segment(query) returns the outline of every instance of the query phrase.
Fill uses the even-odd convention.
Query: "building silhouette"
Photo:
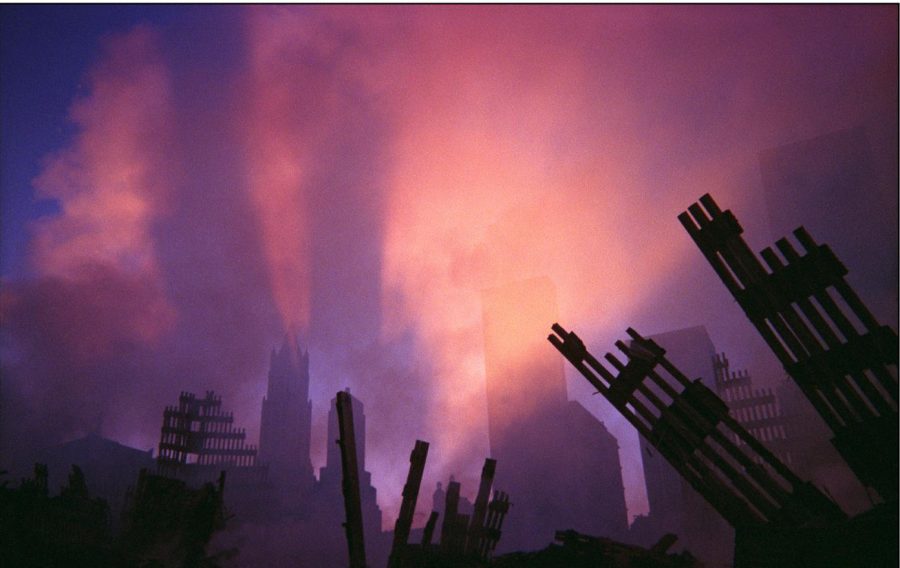
[[[141,469],[152,469],[155,465],[153,450],[145,451],[130,447],[100,436],[94,432],[86,436],[41,450],[35,457],[35,461],[46,466],[48,474],[47,481],[51,491],[55,491],[65,483],[73,466],[77,466],[83,473],[89,491],[92,496],[104,499],[109,505],[111,529],[119,530],[127,489],[135,483]]]
[[[674,533],[680,538],[676,547],[686,549],[709,565],[728,565],[733,551],[734,531],[728,524],[684,478],[652,446],[646,439],[640,437],[639,441],[649,508],[649,513],[636,519],[632,525],[632,538],[643,545],[650,546],[666,533]],[[663,333],[649,337],[665,350],[667,358],[691,380],[699,378],[712,390],[716,389],[714,362],[717,350],[703,325]]]
[[[373,533],[381,531],[382,519],[382,513],[377,504],[377,491],[371,483],[371,473],[366,470],[366,417],[364,411],[364,404],[358,399],[351,395],[353,411],[355,437],[357,448],[357,462],[360,469],[360,487],[364,524],[367,531]],[[336,398],[332,398],[328,418],[328,442],[326,457],[326,465],[321,468],[319,480],[320,491],[324,493],[335,493],[339,496],[337,504],[342,506],[343,498],[341,492],[342,474],[340,450],[336,442],[339,438],[339,430],[336,403]]]
[[[489,433],[491,457],[497,460],[496,485],[508,492],[513,507],[504,525],[504,536],[500,544],[502,550],[523,550],[539,548],[552,541],[556,530],[573,529],[583,533],[620,538],[627,532],[627,515],[617,441],[601,422],[577,402],[568,401],[563,363],[545,339],[550,325],[558,319],[555,289],[549,278],[536,278],[485,290],[482,295]]]
[[[845,260],[852,269],[848,279],[879,321],[896,326],[898,309],[897,300],[898,273],[896,149],[876,152],[877,145],[886,143],[881,132],[869,125],[859,125],[852,128],[835,131],[762,151],[759,157],[760,169],[772,241],[790,234],[799,226],[804,227],[821,242],[828,243],[838,258]],[[896,146],[896,136],[894,132],[891,136]]]
[[[435,490],[432,495],[432,511],[436,511],[442,516],[439,518],[443,519],[447,493],[442,482],[437,482]],[[458,500],[457,511],[458,515],[472,515],[474,510],[474,503],[461,493]],[[455,475],[451,475],[447,484],[456,482]],[[435,537],[440,537],[440,525],[435,532]]]
[[[286,334],[280,350],[271,350],[267,392],[262,402],[259,451],[259,461],[268,466],[268,478],[281,500],[289,505],[299,506],[305,494],[310,491],[315,481],[310,456],[312,402],[309,398],[309,353],[301,350],[295,337]]]
[[[896,329],[898,320],[898,277],[896,132],[869,121],[850,128],[834,131],[760,152],[759,161],[771,239],[779,239],[802,226],[821,243],[826,243],[850,270],[846,278],[877,320]],[[833,433],[793,380],[786,379],[778,387],[778,395],[785,417],[795,472],[823,486],[848,512],[857,512],[869,507],[871,497],[854,476],[831,442]]]
[[[340,450],[337,442],[340,437],[335,397],[331,399],[328,417],[326,464],[319,471],[319,479],[305,503],[306,519],[314,520],[318,528],[317,538],[322,546],[326,543],[338,555],[330,559],[334,565],[348,564],[346,537],[342,526],[345,521],[344,497],[342,491],[342,470]],[[377,492],[371,481],[371,473],[366,470],[366,419],[363,402],[351,395],[351,400],[359,471],[360,493],[366,554],[369,559],[387,557],[390,541],[382,531],[382,513],[377,503]]]

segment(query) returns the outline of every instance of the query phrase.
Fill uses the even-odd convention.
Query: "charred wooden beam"
[[[417,440],[410,456],[410,467],[406,483],[403,490],[403,497],[398,517],[395,526],[393,542],[389,563],[391,567],[399,566],[402,550],[407,544],[410,532],[422,479],[429,446],[427,442]]]
[[[824,519],[828,520],[844,518],[838,507],[810,484],[802,481],[731,416],[725,403],[697,379],[692,382],[665,357],[665,349],[630,328],[631,346],[619,341],[615,344],[626,358],[626,364],[610,353],[604,357],[611,369],[591,355],[576,334],[554,323],[549,340],[595,388],[609,400],[613,405],[726,520],[734,526],[772,523],[780,525],[793,526]]]
[[[366,568],[363,522],[359,482],[359,477],[356,442],[352,410],[352,400],[348,392],[337,392],[336,403],[340,437],[338,441],[341,451],[342,475],[342,487],[344,499],[346,518],[344,525],[348,543],[350,564],[350,568]]]
[[[832,442],[859,479],[886,499],[897,498],[898,458],[898,383],[897,379],[898,339],[894,330],[879,324],[845,279],[848,271],[827,245],[818,245],[803,227],[793,232],[803,251],[798,251],[786,238],[775,242],[781,257],[770,247],[761,251],[763,265],[741,237],[743,230],[731,211],[722,211],[708,193],[679,216],[680,221],[715,271],[804,394],[834,433]]]

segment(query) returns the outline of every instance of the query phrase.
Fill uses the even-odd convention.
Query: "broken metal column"
[[[345,506],[346,518],[344,525],[348,541],[350,568],[366,568],[363,524],[359,480],[357,453],[354,425],[352,411],[352,400],[348,392],[337,392],[336,401],[340,438],[338,442],[341,452],[342,474],[342,486]]]
[[[448,484],[446,496],[440,543],[441,549],[446,552],[452,551],[455,545],[456,537],[458,507],[461,487],[459,482],[453,481]]]
[[[388,566],[399,566],[399,557],[408,540],[424,470],[429,444],[418,439],[410,456],[410,467],[407,480],[403,490],[403,497],[398,517],[395,526],[393,543]]]
[[[793,233],[803,249],[801,254],[786,238],[775,242],[783,260],[769,247],[760,253],[767,266],[763,266],[741,237],[743,230],[730,210],[722,211],[708,194],[679,215],[679,220],[797,385],[834,433],[833,444],[863,484],[873,488],[885,499],[897,498],[898,458],[898,384],[897,380],[898,342],[896,333],[887,326],[880,326],[844,278],[848,271],[827,245],[818,245],[802,226]]]
[[[484,521],[487,514],[488,505],[496,467],[496,460],[487,458],[484,463],[478,492],[474,506],[473,514],[467,537],[466,545],[466,553],[470,554],[478,552],[483,530]]]
[[[493,498],[488,506],[488,510],[487,517],[483,531],[483,537],[479,546],[479,556],[484,559],[489,559],[502,535],[502,527],[505,517],[509,510],[510,504],[508,494],[501,491],[495,491]]]
[[[422,540],[422,545],[426,546],[430,545],[432,540],[434,531],[439,514],[437,511],[432,511],[426,524],[424,528]]]

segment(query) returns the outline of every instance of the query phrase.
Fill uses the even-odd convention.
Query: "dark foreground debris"
[[[491,558],[502,534],[502,525],[510,507],[509,496],[501,491],[494,491],[491,495],[497,461],[489,458],[485,460],[472,516],[459,513],[460,483],[451,480],[448,486],[439,542],[433,543],[439,515],[439,511],[432,511],[423,532],[421,543],[409,542],[411,526],[418,497],[429,446],[425,441],[417,440],[410,456],[410,467],[403,493],[402,505],[395,526],[393,543],[387,568],[473,568],[491,566]],[[352,499],[352,495],[345,494],[345,499]]]
[[[209,483],[198,489],[189,489],[184,482],[150,474],[142,470],[134,491],[130,494],[122,534],[114,534],[110,529],[110,511],[106,501],[90,496],[85,476],[77,466],[73,466],[68,483],[57,496],[48,496],[46,465],[36,464],[34,478],[22,480],[17,488],[0,485],[0,565],[21,568],[136,568],[216,568],[220,559],[207,556],[205,549],[213,533],[224,526],[226,516],[222,503],[224,476],[220,478],[218,486]]]
[[[130,497],[130,506],[126,513],[125,528],[121,541],[125,558],[134,565],[142,565],[191,568],[196,567],[213,567],[218,565],[217,560],[206,556],[205,549],[214,532],[225,527],[226,515],[223,502],[225,472],[220,473],[218,484],[207,483],[198,489],[191,489],[183,481],[150,474],[142,469],[135,491]]]
[[[5,481],[0,488],[0,565],[26,568],[42,566],[106,566],[114,563],[114,548],[109,529],[109,508],[103,499],[90,498],[83,473],[77,466],[73,467],[68,479],[68,484],[61,489],[60,494],[52,497],[48,494],[48,471],[46,465],[36,463],[33,479],[22,479],[18,488],[8,488]]]
[[[491,565],[496,568],[637,568],[702,568],[702,564],[688,552],[670,554],[666,552],[675,541],[674,535],[667,534],[655,546],[650,549],[624,544],[607,538],[584,535],[573,530],[556,532],[556,541],[543,550],[528,553],[518,552],[497,557]]]

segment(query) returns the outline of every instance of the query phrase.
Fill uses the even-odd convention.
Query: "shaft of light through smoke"
[[[486,287],[534,276],[549,275],[558,287],[561,320],[573,320],[586,336],[617,339],[638,312],[661,328],[702,323],[687,320],[719,284],[708,279],[677,293],[678,311],[664,282],[695,253],[674,216],[707,190],[736,211],[757,203],[756,155],[760,149],[871,119],[883,91],[896,92],[895,78],[882,70],[897,51],[883,10],[692,7],[674,12],[663,7],[257,7],[242,9],[241,47],[247,66],[202,86],[209,91],[237,88],[234,111],[220,120],[238,122],[234,153],[210,151],[209,170],[236,168],[243,172],[224,208],[247,204],[249,215],[205,214],[202,230],[181,230],[179,243],[151,228],[187,209],[188,193],[208,192],[217,208],[224,200],[189,170],[177,188],[162,182],[166,141],[200,122],[188,113],[172,119],[172,85],[153,33],[141,28],[110,43],[93,75],[92,94],[72,108],[82,133],[50,161],[36,183],[43,195],[60,200],[62,215],[36,224],[33,258],[42,276],[69,277],[94,261],[149,281],[154,294],[142,307],[122,309],[137,343],[153,343],[179,322],[183,354],[156,353],[168,388],[179,380],[233,387],[235,393],[260,393],[266,352],[281,330],[264,331],[270,302],[276,305],[282,325],[309,326],[312,295],[311,243],[322,238],[354,250],[353,227],[310,229],[313,191],[341,191],[354,218],[379,224],[374,236],[381,263],[365,277],[382,282],[381,334],[354,354],[352,364],[329,359],[314,364],[355,374],[335,379],[365,386],[373,478],[388,520],[393,518],[402,486],[405,457],[414,436],[430,440],[434,449],[428,465],[436,478],[477,476],[487,445],[480,293]],[[379,166],[350,180],[374,180],[372,188],[314,188],[311,171],[369,168],[366,159],[348,159],[346,131],[370,144],[359,146]],[[334,270],[316,284],[319,290],[352,290],[357,273]],[[364,327],[364,315],[341,309],[330,315],[335,329]],[[645,508],[636,478],[628,478],[629,506]],[[177,252],[204,258],[210,266],[195,274],[191,262],[171,259]],[[378,207],[351,209],[365,192],[379,192]],[[238,402],[245,421],[257,420],[258,400]],[[619,418],[585,404],[616,430]],[[125,379],[110,390],[144,392]],[[333,391],[313,401],[322,416]],[[367,139],[378,120],[388,125],[380,136]],[[136,427],[155,433],[158,423],[148,423]],[[131,284],[110,287],[127,296]],[[184,313],[204,321],[186,324]],[[208,281],[183,287],[191,278]]]

